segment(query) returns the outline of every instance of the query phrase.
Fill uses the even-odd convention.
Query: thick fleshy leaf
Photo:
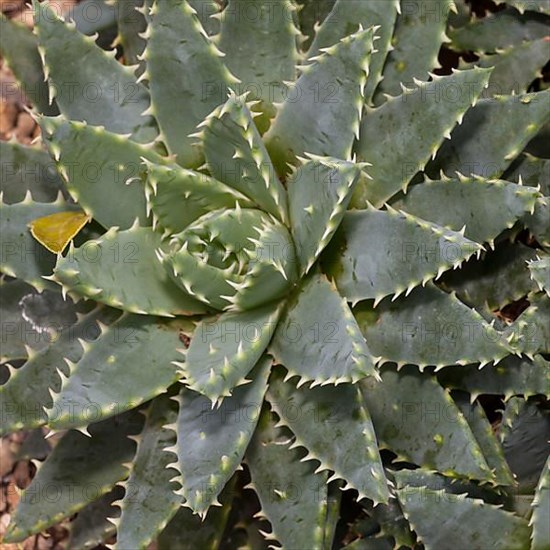
[[[470,21],[461,28],[450,29],[448,33],[451,40],[450,47],[457,50],[468,51],[493,52],[500,48],[504,48],[545,37],[548,33],[548,18],[543,15],[531,12],[520,14],[516,9],[507,9],[496,13],[489,13],[484,17]]]
[[[372,352],[386,361],[398,363],[398,365],[413,364],[422,368],[429,365],[439,367],[480,363],[484,365],[492,361],[497,361],[512,352],[504,335],[492,328],[479,313],[459,301],[454,295],[446,293],[434,286],[430,285],[424,288],[416,288],[407,299],[401,298],[392,303],[388,298],[375,309],[366,304],[357,307],[353,312]]]
[[[523,221],[524,225],[528,228],[530,232],[541,245],[546,248],[550,248],[550,196],[546,196],[536,200],[535,207],[533,214],[528,214],[524,216]]]
[[[358,326],[346,302],[324,276],[314,275],[304,282],[298,294],[289,305],[287,311],[276,329],[270,349],[277,363],[283,364],[291,376],[298,376],[301,384],[312,381],[316,384],[338,384],[344,382],[354,382],[366,376],[377,376],[374,365],[375,358],[371,355]]]
[[[220,32],[220,20],[219,13],[222,7],[216,0],[188,0],[189,5],[195,10],[197,18],[198,18],[202,26],[208,35],[214,37]]]
[[[483,97],[491,97],[499,95],[512,94],[518,95],[526,92],[533,81],[542,74],[541,72],[548,59],[550,46],[549,39],[545,38],[511,47],[503,51],[490,55],[480,55],[480,59],[473,63],[462,64],[461,68],[465,69],[475,66],[486,68],[493,68],[488,87]]]
[[[77,308],[71,299],[64,300],[61,293],[47,290],[39,294],[33,287],[20,280],[5,281],[0,278],[0,309],[2,313],[0,363],[12,360],[25,359],[34,354],[34,350],[43,349],[58,338],[60,332],[74,324],[77,320]]]
[[[70,537],[68,543],[71,549],[78,550],[90,550],[104,543],[116,534],[116,529],[114,524],[108,520],[119,516],[119,509],[112,503],[116,500],[121,498],[124,493],[123,489],[120,485],[116,485],[113,490],[92,502],[79,511],[75,519],[71,522]]]
[[[494,480],[498,485],[511,486],[515,485],[514,477],[506,461],[501,443],[497,437],[482,407],[479,402],[471,403],[464,392],[454,396],[454,401],[466,420],[482,452],[484,458],[489,467],[494,474]]]
[[[250,470],[252,482],[248,487],[254,489],[260,501],[261,507],[261,515],[268,519],[272,527],[267,539],[279,541],[284,548],[305,548],[325,550],[332,548],[332,540],[325,540],[325,524],[327,519],[328,497],[327,471],[315,475],[315,465],[309,461],[304,463],[300,461],[304,451],[290,448],[293,438],[287,429],[275,428],[275,419],[267,409],[262,416],[246,457],[246,462]]]
[[[198,219],[182,232],[171,237],[168,254],[159,250],[159,256],[177,283],[189,294],[218,310],[247,311],[285,297],[297,279],[297,262],[294,244],[289,230],[272,216],[258,209],[247,208],[243,209],[238,206],[233,209],[226,208],[212,211]]]
[[[50,103],[50,93],[44,77],[42,62],[38,49],[38,40],[28,28],[0,14],[0,51],[4,60],[17,78],[24,94],[38,111],[44,114],[55,115],[58,111],[56,106]],[[6,83],[6,94],[20,93]]]
[[[144,187],[140,175],[142,171],[142,158],[159,163],[164,161],[150,149],[130,141],[124,137],[84,123],[68,121],[61,117],[57,118],[42,118],[41,123],[44,139],[52,157],[56,159],[58,169],[64,180],[71,195],[85,211],[107,229],[114,226],[127,230],[138,217],[141,225],[149,225]]]
[[[550,14],[550,7],[547,0],[496,0],[496,5],[504,3],[517,9],[521,13],[527,11],[542,12],[540,13]]]
[[[140,63],[140,57],[145,49],[146,41],[144,37],[139,35],[146,31],[147,25],[146,17],[143,12],[149,9],[152,4],[152,0],[116,0],[116,10],[118,33],[116,43],[122,46],[124,55],[125,64],[130,65],[135,65]],[[144,69],[143,63],[138,72],[141,74]]]
[[[205,305],[184,293],[182,289],[175,284],[156,256],[156,250],[161,247],[161,236],[149,227],[133,226],[130,230],[122,231],[113,228],[99,238],[88,241],[78,248],[72,247],[65,257],[59,256],[54,272],[55,279],[64,289],[120,309],[134,313],[172,317],[176,315],[192,315],[206,312]]]
[[[4,434],[18,430],[35,428],[46,423],[47,417],[43,407],[51,407],[53,402],[50,391],[57,392],[61,389],[61,380],[58,369],[66,376],[70,373],[65,359],[75,362],[81,358],[84,351],[81,342],[91,343],[101,334],[98,321],[106,325],[112,322],[120,315],[119,311],[107,308],[97,308],[81,318],[76,325],[68,327],[60,333],[56,340],[46,348],[31,356],[23,366],[15,370],[6,384],[0,387],[1,416],[0,433]]]
[[[487,366],[480,370],[477,365],[469,365],[456,369],[445,369],[438,373],[438,380],[447,388],[464,390],[468,392],[472,401],[481,394],[504,395],[504,399],[508,400],[514,395],[523,395],[527,397],[540,394],[550,397],[550,362],[546,361],[541,355],[535,355],[533,361],[512,355],[505,357],[497,366]]]
[[[545,196],[550,196],[550,160],[536,157],[525,152],[518,157],[504,174],[504,179],[513,182],[521,182],[525,185],[536,187],[540,186],[540,193]]]
[[[130,134],[133,139],[144,144],[150,142],[158,135],[153,118],[142,114],[149,107],[150,101],[147,89],[136,81],[132,69],[122,65],[114,58],[115,52],[109,54],[95,44],[93,38],[81,34],[72,23],[66,23],[60,19],[48,5],[34,1],[35,27],[39,40],[39,50],[43,58],[45,70],[50,86],[50,94],[54,95],[60,110],[68,119],[84,121],[94,126],[104,126],[108,131],[119,134]]]
[[[49,251],[33,238],[28,226],[35,219],[56,213],[71,210],[78,211],[78,207],[70,204],[59,194],[56,202],[42,203],[33,202],[29,194],[22,202],[9,205],[0,202],[0,231],[3,243],[0,255],[0,270],[6,274],[20,279],[30,284],[39,290],[47,288],[55,289],[55,285],[42,277],[51,275],[55,262],[56,256]]]
[[[84,346],[84,353],[77,363],[69,362],[69,377],[63,375],[60,391],[53,394],[53,404],[48,410],[48,425],[55,430],[86,426],[91,422],[105,419],[130,409],[162,393],[179,378],[176,367],[173,362],[182,357],[176,349],[179,345],[179,331],[187,325],[184,320],[165,322],[153,317],[125,314],[109,326],[103,326],[101,336],[94,342]]]
[[[495,98],[481,100],[467,112],[461,125],[452,132],[450,140],[444,143],[437,153],[435,160],[427,167],[427,173],[432,177],[438,177],[441,170],[448,176],[453,177],[457,171],[466,176],[476,174],[486,178],[500,177],[527,144],[550,119],[550,90],[516,96],[502,96]]]
[[[532,527],[532,539],[531,550],[543,550],[547,549],[550,543],[550,524],[547,519],[550,515],[550,456],[549,456],[540,478],[536,491],[534,500],[532,505],[533,509],[533,514],[530,523]]]
[[[375,529],[379,526],[380,532],[375,535],[376,539],[371,539],[370,542],[375,543],[377,539],[381,542],[387,540],[392,550],[397,546],[413,547],[415,538],[407,521],[404,517],[403,512],[399,503],[394,496],[387,504],[381,504],[375,507],[369,505],[368,503],[365,507],[369,517],[367,521],[372,523],[374,520],[378,524]],[[371,534],[366,532],[367,525],[364,522],[358,530],[363,531],[367,537]],[[385,537],[392,537],[393,541]]]
[[[460,544],[472,549],[481,550],[488,548],[497,548],[501,550],[524,550],[529,547],[530,531],[526,520],[485,502],[479,499],[469,498],[464,495],[454,495],[443,490],[434,490],[427,487],[404,486],[397,488],[397,495],[406,517],[422,542],[428,550],[451,550],[456,548],[456,526],[460,524]],[[395,476],[399,481],[399,471]]]
[[[178,457],[177,467],[181,474],[179,481],[182,487],[178,492],[185,498],[185,505],[203,517],[211,505],[215,503],[222,489],[239,465],[256,427],[266,389],[272,359],[266,356],[259,361],[251,376],[251,383],[235,389],[232,396],[225,398],[219,408],[213,410],[210,400],[184,387],[178,398],[180,406],[177,422],[177,443],[173,449]]]
[[[433,376],[418,372],[416,368],[409,367],[398,372],[391,368],[384,368],[381,372],[382,382],[377,382],[371,379],[361,382],[361,390],[366,407],[372,416],[376,432],[382,446],[388,448],[396,454],[399,460],[408,462],[455,477],[459,476],[494,481],[493,475],[489,468],[476,439],[466,420],[448,392],[441,387]]]
[[[200,517],[187,508],[181,507],[167,526],[160,534],[156,542],[157,550],[175,550],[187,547],[191,549],[212,550],[218,550],[232,509],[234,484],[231,479],[220,497],[221,507],[211,507],[204,519]]]
[[[369,65],[369,73],[363,99],[369,103],[380,80],[387,55],[391,48],[391,42],[396,19],[400,8],[400,0],[337,0],[332,10],[317,31],[315,38],[307,54],[308,59],[319,54],[322,49],[330,47],[347,35],[358,30],[360,24],[364,29],[373,26],[378,26],[375,32],[375,51],[373,51]]]
[[[528,263],[528,268],[530,272],[531,279],[536,283],[540,290],[545,292],[550,298],[550,255],[546,254],[541,257],[537,255],[536,259]]]
[[[185,383],[193,390],[206,396],[214,403],[232,394],[233,389],[247,382],[247,376],[263,354],[271,339],[280,315],[281,306],[271,304],[251,311],[232,313],[225,313],[216,318],[202,321],[197,327],[186,355],[186,363],[182,366]]]
[[[154,399],[147,412],[144,429],[137,438],[137,451],[130,470],[130,476],[124,484],[126,490],[123,498],[119,502],[122,513],[117,524],[117,541],[115,547],[119,550],[145,548],[151,541],[168,523],[177,511],[182,501],[181,497],[174,493],[175,484],[170,481],[178,472],[169,466],[176,456],[165,450],[175,442],[175,433],[166,427],[177,420],[177,407],[168,395],[163,395]]]
[[[174,166],[162,166],[155,164],[147,164],[147,175],[148,173],[146,192],[148,205],[152,212],[154,228],[158,225],[169,234],[179,233],[201,216],[215,209],[234,208],[238,202],[241,207],[253,207],[253,202],[239,192],[213,178],[202,173]]]
[[[299,18],[300,28],[306,38],[303,46],[305,48],[309,47],[316,34],[318,28],[326,18],[333,8],[336,0],[296,0],[296,3],[299,7]]]
[[[403,197],[392,203],[392,207],[459,232],[465,226],[465,237],[480,243],[488,242],[492,244],[497,236],[507,228],[512,227],[515,222],[525,214],[533,210],[538,194],[535,189],[499,180],[484,180],[479,177],[436,181],[428,180],[421,184],[412,186]],[[446,208],[438,207],[444,203]]]
[[[355,147],[358,159],[373,164],[367,171],[372,180],[362,183],[353,203],[359,207],[365,207],[367,201],[378,207],[400,190],[405,190],[416,173],[422,170],[469,108],[474,104],[488,82],[490,71],[486,69],[475,69],[468,71],[455,71],[451,76],[434,76],[431,82],[415,82],[412,88],[403,90],[402,95],[392,98],[376,109],[367,109],[362,121],[359,139]]]
[[[13,142],[0,141],[0,155],[2,162],[0,169],[0,192],[2,192],[2,200],[6,205],[23,201],[28,191],[33,201],[40,202],[50,202],[55,200],[63,184],[56,170],[54,163],[46,152],[36,147],[29,147]]]
[[[306,273],[311,268],[338,228],[348,207],[354,188],[359,176],[359,170],[356,164],[341,161],[327,157],[315,157],[310,161],[306,162],[290,175],[288,186],[289,192],[290,224],[302,273]]]
[[[286,163],[296,164],[297,157],[306,153],[337,158],[350,161],[354,139],[358,134],[363,105],[363,94],[367,79],[368,65],[373,46],[373,30],[369,29],[356,32],[347,36],[314,59],[312,63],[302,69],[301,76],[289,91],[288,96],[280,108],[276,118],[266,136],[266,144],[278,172],[283,173],[287,171]]]
[[[445,274],[442,279],[442,283],[445,288],[455,292],[460,299],[469,305],[494,311],[517,300],[532,291],[537,290],[536,285],[531,279],[527,266],[527,262],[536,258],[536,250],[517,243],[502,242],[495,250],[484,253],[480,259],[473,258],[463,265],[460,270]]]
[[[29,486],[23,493],[18,507],[10,523],[4,542],[19,542],[31,535],[43,531],[48,527],[77,512],[85,506],[111,490],[113,486],[127,475],[125,463],[131,460],[135,452],[135,443],[126,437],[139,431],[142,420],[137,412],[133,412],[93,425],[90,429],[91,438],[76,431],[69,431],[56,446],[46,461],[39,469]],[[55,497],[44,498],[45,487],[55,488]]]
[[[530,306],[505,330],[504,335],[514,350],[518,351],[532,358],[535,353],[550,353],[550,325],[547,321],[550,316],[550,299],[546,294],[540,293],[529,298]]]
[[[377,210],[369,206],[368,210],[347,212],[340,228],[327,253],[328,275],[333,277],[340,293],[353,303],[365,299],[375,299],[375,305],[385,297],[391,295],[395,298],[404,292],[408,294],[416,287],[438,277],[449,269],[456,268],[471,255],[481,253],[482,246],[465,238],[461,232],[450,230],[423,220],[404,212],[397,212],[391,207],[384,211]]]
[[[308,453],[303,460],[315,460],[321,463],[316,471],[330,470],[335,473],[330,479],[343,479],[346,483],[345,489],[356,489],[359,493],[359,500],[366,497],[376,502],[388,502],[389,494],[386,478],[379,454],[375,433],[369,413],[364,404],[358,387],[350,384],[343,384],[337,387],[298,388],[293,384],[280,378],[271,381],[267,399],[280,419],[280,424],[289,427],[296,437],[293,447],[305,447]]]
[[[163,141],[171,154],[176,155],[179,164],[186,167],[195,168],[202,164],[202,155],[194,145],[195,139],[189,136],[212,110],[227,99],[228,86],[235,84],[236,80],[229,72],[220,59],[221,54],[213,43],[207,40],[207,35],[193,9],[186,0],[156,0],[151,13],[151,20],[147,32],[149,39],[144,55],[146,62],[146,71],[141,76],[149,81],[152,104],[151,109],[160,127]]]
[[[522,493],[533,492],[543,471],[547,458],[550,453],[550,413],[542,407],[538,407],[536,402],[514,397],[507,404],[503,414],[499,432],[506,458],[519,483],[519,488]]]
[[[273,117],[277,111],[273,108],[273,103],[282,101],[288,92],[287,83],[296,80],[296,64],[299,59],[297,36],[301,34],[295,25],[295,4],[290,0],[230,0],[221,15],[221,29],[217,44],[225,54],[224,63],[232,73],[241,81],[237,88],[241,94],[249,91],[249,99],[262,101],[257,110],[263,111],[268,119]],[[243,36],[243,40],[235,38]]]
[[[389,94],[394,96],[401,93],[401,83],[412,86],[414,77],[425,81],[429,72],[439,67],[438,56],[441,45],[448,40],[445,32],[448,16],[453,4],[452,0],[401,0],[400,13],[397,18],[392,43],[393,48],[389,54],[382,75],[383,79],[377,91],[374,101],[378,104],[384,101],[383,94]]]
[[[263,210],[270,213],[283,222],[288,220],[286,192],[276,173],[258,130],[243,96],[239,97],[232,94],[226,102],[212,112],[200,126],[204,128],[201,132],[206,162],[210,172],[215,178],[241,193]],[[279,11],[271,2],[271,6],[275,11]],[[246,3],[251,0],[241,0]]]

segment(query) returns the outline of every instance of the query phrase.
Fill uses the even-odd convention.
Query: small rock
[[[0,134],[9,135],[14,128],[17,117],[17,113],[18,111],[16,105],[13,103],[4,99],[0,99]]]
[[[14,463],[14,456],[9,440],[6,438],[0,440],[0,477],[2,478],[8,474],[13,469]]]
[[[17,120],[16,135],[18,140],[28,143],[34,131],[35,126],[35,122],[29,113],[25,112],[21,112]]]

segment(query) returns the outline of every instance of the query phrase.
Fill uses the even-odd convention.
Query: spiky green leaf
[[[76,325],[66,328],[50,346],[31,356],[27,362],[13,373],[7,383],[0,387],[1,414],[0,419],[0,433],[4,434],[21,429],[29,429],[40,426],[46,423],[48,417],[42,408],[51,407],[53,402],[50,391],[59,392],[61,385],[61,379],[57,371],[58,368],[66,377],[69,373],[69,369],[65,362],[65,358],[75,363],[83,356],[83,348],[80,341],[93,342],[100,334],[99,321],[105,324],[111,323],[120,315],[119,311],[101,307],[93,310],[87,315],[80,319]]]
[[[540,394],[550,397],[550,362],[546,361],[541,355],[535,355],[533,361],[512,355],[504,358],[497,366],[487,366],[480,370],[477,365],[468,365],[458,369],[445,369],[438,373],[438,379],[445,387],[467,391],[472,400],[481,394],[504,395],[505,400],[509,399],[514,395],[523,395],[527,397]]]
[[[532,527],[532,539],[531,550],[546,550],[550,545],[550,523],[546,520],[550,515],[550,456],[549,456],[540,478],[536,491],[534,500],[532,505],[533,509],[533,514],[530,523]]]
[[[484,365],[489,362],[499,360],[511,352],[504,335],[489,325],[480,314],[459,301],[454,295],[446,293],[434,286],[429,285],[424,288],[416,288],[407,299],[401,298],[392,303],[387,298],[375,309],[366,303],[356,308],[354,313],[372,352],[386,361],[396,362],[400,365],[412,364],[422,367],[432,365],[439,367],[480,363]]]
[[[191,315],[206,312],[206,307],[202,303],[185,294],[183,290],[175,284],[156,256],[156,250],[161,248],[161,236],[149,227],[139,227],[135,225],[130,229],[122,232],[113,227],[98,239],[90,240],[78,248],[71,248],[65,257],[59,255],[54,272],[55,280],[61,284],[64,289],[125,311],[142,314],[170,317],[177,315]]]
[[[461,125],[452,132],[450,141],[445,142],[439,150],[435,159],[427,168],[427,173],[432,177],[438,177],[441,170],[448,176],[453,177],[457,171],[466,176],[476,174],[486,178],[500,177],[527,144],[550,119],[550,90],[516,96],[501,96],[494,98],[481,100],[467,112]]]
[[[458,231],[465,227],[465,237],[479,243],[492,242],[504,230],[511,227],[521,217],[534,209],[538,194],[535,189],[521,186],[500,180],[484,180],[480,178],[457,179],[436,181],[429,180],[411,187],[404,196],[392,203],[393,207],[418,217]],[[445,208],[438,207],[444,202]]]
[[[258,496],[261,506],[261,514],[268,519],[272,527],[271,532],[265,537],[269,540],[277,540],[286,548],[307,548],[323,550],[332,548],[332,540],[325,540],[325,523],[327,518],[328,496],[327,473],[314,474],[315,466],[309,461],[304,463],[300,461],[304,451],[289,448],[294,439],[290,431],[275,428],[276,420],[268,410],[262,416],[246,457],[246,462],[250,470],[252,482],[248,487],[254,489]]]
[[[447,391],[442,388],[434,377],[428,374],[419,373],[417,369],[411,367],[398,371],[387,367],[381,370],[382,382],[377,382],[371,379],[361,382],[361,390],[364,402],[371,415],[381,445],[396,453],[398,460],[411,462],[431,470],[435,470],[454,477],[460,476],[493,481],[493,475],[488,466],[478,442],[463,415]]]
[[[202,130],[204,153],[210,173],[217,179],[241,193],[263,210],[270,213],[284,223],[288,220],[286,192],[277,175],[252,116],[243,96],[237,97],[233,93],[225,103],[213,111],[201,126]],[[271,3],[272,9],[278,11],[284,6],[277,7]]]
[[[173,492],[177,486],[170,481],[179,473],[169,466],[175,459],[175,455],[165,450],[175,443],[175,432],[165,426],[175,423],[177,416],[177,407],[168,395],[163,395],[154,399],[148,409],[144,429],[137,438],[137,451],[132,464],[128,480],[124,483],[125,489],[124,497],[119,502],[121,510],[120,521],[117,521],[117,540],[115,548],[122,550],[146,548],[151,541],[168,523],[176,513],[183,499]]]
[[[373,164],[366,170],[372,181],[363,181],[353,203],[359,207],[365,207],[367,201],[378,207],[401,190],[405,190],[416,173],[423,170],[427,163],[471,106],[475,103],[488,82],[490,71],[485,69],[474,69],[469,71],[457,71],[447,76],[434,76],[431,82],[423,82],[415,81],[414,86],[409,89],[404,89],[402,94],[390,99],[381,106],[374,109],[367,108],[361,124],[359,139],[355,147],[358,159]]]
[[[186,384],[193,390],[208,397],[214,403],[232,394],[233,389],[247,382],[247,376],[263,354],[271,339],[281,312],[280,305],[272,304],[249,311],[234,313],[226,313],[216,318],[203,320],[196,329],[186,356],[186,361],[182,368]]]
[[[504,333],[511,346],[516,350],[527,355],[532,358],[535,353],[550,353],[550,326],[547,322],[550,315],[550,298],[543,293],[539,293],[530,297],[530,306],[506,329]]]
[[[68,121],[62,117],[56,118],[42,118],[41,123],[44,139],[52,157],[56,160],[58,169],[64,180],[71,195],[87,213],[108,229],[113,226],[128,229],[138,217],[141,225],[150,225],[147,213],[144,185],[141,180],[142,158],[159,163],[163,162],[161,158],[149,148],[144,147],[116,134],[79,122]]]
[[[148,164],[147,169],[148,178],[146,191],[148,205],[152,212],[153,218],[153,226],[158,226],[170,234],[179,233],[201,216],[215,209],[234,208],[238,202],[241,207],[251,207],[255,204],[241,193],[213,178],[202,173],[174,166],[161,166],[154,164]]]
[[[289,305],[287,311],[276,329],[270,350],[277,362],[285,366],[291,376],[299,376],[300,384],[312,381],[316,384],[338,384],[344,382],[354,382],[366,376],[376,375],[373,357],[347,304],[323,275],[314,275],[303,283],[298,294]]]
[[[400,13],[397,18],[392,43],[393,48],[389,54],[382,75],[383,79],[377,91],[374,101],[378,104],[384,101],[383,93],[395,96],[401,92],[400,84],[412,85],[414,77],[425,81],[429,72],[439,67],[438,56],[441,45],[448,40],[445,31],[450,10],[453,5],[452,0],[401,0]]]
[[[5,542],[19,542],[31,535],[43,531],[48,527],[77,512],[85,506],[111,490],[113,486],[127,475],[127,469],[123,464],[132,459],[135,451],[135,443],[126,437],[139,431],[142,422],[138,413],[133,412],[93,425],[90,429],[91,438],[75,431],[67,432],[38,471],[33,480],[23,493],[5,538]],[[45,487],[55,487],[56,498],[46,497]]]
[[[124,493],[123,489],[120,485],[116,485],[111,492],[105,494],[98,499],[85,506],[71,523],[69,542],[70,548],[76,550],[91,550],[105,542],[116,534],[116,529],[114,524],[109,521],[109,518],[117,518],[120,512],[113,504],[114,501],[121,498]]]
[[[448,34],[451,40],[450,47],[457,50],[491,52],[501,48],[505,48],[528,41],[536,40],[542,38],[548,34],[548,17],[530,11],[520,15],[516,9],[508,9],[495,13],[488,13],[486,17],[472,20],[462,27],[449,30]]]
[[[526,214],[523,218],[523,223],[529,230],[529,231],[542,246],[546,248],[550,248],[550,196],[546,196],[536,200],[535,207],[533,214]]]
[[[50,93],[44,77],[42,62],[38,49],[38,40],[29,29],[13,20],[8,19],[2,14],[0,18],[0,51],[4,59],[18,80],[23,92],[39,112],[51,115],[55,115],[58,111],[56,106],[50,103]]]
[[[225,398],[217,409],[212,409],[212,404],[207,398],[188,389],[183,389],[178,398],[180,406],[177,422],[177,443],[173,450],[177,453],[178,459],[177,467],[181,474],[179,481],[182,487],[178,492],[184,497],[186,506],[202,516],[204,516],[240,463],[256,427],[267,384],[272,359],[266,356],[259,361],[251,377],[252,383],[235,389],[232,396]]]
[[[534,260],[528,263],[528,268],[530,272],[531,279],[535,282],[541,291],[545,291],[550,298],[550,255],[545,254],[541,257],[539,256]]]
[[[518,45],[491,55],[480,55],[480,59],[473,63],[462,64],[460,68],[469,68],[475,66],[486,68],[493,68],[489,82],[488,88],[483,97],[490,97],[507,94],[521,94],[526,92],[533,81],[540,76],[542,70],[548,59],[549,47],[548,37]]]
[[[249,99],[262,101],[258,108],[265,113],[267,120],[263,123],[266,128],[269,119],[275,115],[274,102],[280,102],[284,99],[287,88],[286,82],[293,82],[296,77],[296,64],[300,58],[297,48],[297,37],[300,33],[295,24],[295,4],[290,0],[230,0],[221,15],[221,27],[218,43],[219,47],[226,55],[224,61],[229,70],[241,81],[238,88],[241,93],[249,92]],[[241,35],[244,39],[235,39]]]
[[[48,290],[39,293],[31,286],[20,280],[7,281],[0,279],[0,308],[2,313],[0,362],[29,358],[37,350],[43,349],[58,338],[60,332],[74,324],[77,319],[75,304],[70,300],[64,300],[61,294]]]
[[[287,96],[266,136],[266,144],[278,172],[283,173],[287,171],[286,162],[296,164],[297,157],[308,153],[350,160],[354,139],[358,134],[363,105],[363,94],[367,79],[368,63],[373,47],[373,34],[371,30],[362,30],[347,36],[313,60],[314,62],[303,68],[301,75],[289,91]]]
[[[214,44],[207,39],[207,34],[187,0],[156,0],[152,8],[150,24],[147,31],[149,38],[144,55],[146,62],[146,72],[141,76],[149,81],[152,105],[151,110],[159,124],[163,141],[171,154],[176,155],[179,165],[196,169],[202,162],[202,154],[194,145],[196,140],[189,136],[211,111],[225,100],[227,96],[228,86],[235,84],[235,79],[223,64],[220,58],[220,54]]]
[[[94,126],[104,126],[108,131],[119,134],[130,134],[134,140],[146,144],[158,136],[153,118],[142,114],[150,105],[149,93],[145,87],[137,82],[132,70],[120,64],[114,57],[115,53],[109,54],[96,45],[93,38],[81,34],[72,23],[66,23],[60,19],[48,5],[34,1],[35,29],[39,39],[39,49],[44,60],[45,71],[50,83],[50,94],[54,96],[61,112],[69,119],[85,121]]]
[[[313,157],[313,159],[302,164],[291,176],[288,183],[289,189],[290,223],[300,265],[301,272],[306,273],[310,269],[333,236],[341,222],[348,207],[354,188],[359,176],[359,170],[355,164],[341,161],[327,157]]]
[[[377,210],[369,206],[368,210],[347,212],[328,253],[327,266],[340,292],[352,303],[365,299],[375,299],[375,305],[387,296],[396,297],[403,293],[409,293],[416,287],[442,275],[447,270],[459,267],[461,263],[473,255],[481,252],[482,246],[465,238],[461,232],[450,230],[415,217],[405,212],[399,212],[389,207],[384,211]]]
[[[369,73],[363,99],[369,103],[381,78],[383,67],[391,47],[392,36],[400,5],[399,0],[337,0],[333,8],[316,33],[315,38],[307,54],[308,59],[319,54],[322,49],[330,47],[347,35],[358,30],[360,24],[365,28],[373,26],[378,27],[375,32],[375,51],[373,51],[369,65]]]
[[[506,461],[502,446],[491,425],[481,405],[477,402],[471,403],[464,392],[454,396],[454,401],[466,420],[481,450],[486,463],[494,474],[494,480],[498,485],[513,486],[515,485],[514,477]]]
[[[527,262],[536,258],[536,251],[519,243],[504,242],[497,246],[495,250],[484,253],[480,259],[473,258],[464,264],[459,270],[445,274],[442,278],[442,283],[444,287],[455,292],[459,298],[469,305],[481,308],[485,307],[490,311],[497,310],[537,289],[535,284],[531,279],[527,266]]]
[[[344,489],[356,489],[359,493],[359,500],[366,497],[376,502],[387,502],[389,497],[387,482],[378,451],[376,437],[369,413],[362,400],[359,388],[351,384],[344,384],[334,387],[297,388],[294,384],[278,378],[271,381],[267,399],[280,419],[280,424],[289,427],[296,437],[293,447],[305,447],[308,452],[304,460],[317,460],[320,464],[316,471],[330,470],[334,472],[330,480],[342,478],[346,483]]]
[[[47,153],[38,148],[25,146],[14,142],[2,142],[0,144],[0,156],[2,160],[0,175],[0,192],[2,192],[2,199],[5,204],[11,204],[23,201],[28,191],[33,201],[40,202],[50,202],[55,200],[62,187],[62,182],[51,159]]]
[[[98,421],[133,408],[162,393],[179,378],[174,361],[182,358],[178,352],[180,328],[187,326],[185,321],[164,322],[154,317],[125,314],[109,326],[102,328],[101,336],[95,341],[84,346],[84,353],[77,364],[69,362],[69,377],[63,376],[60,392],[55,394],[52,406],[48,410],[48,425],[55,429],[63,429],[86,426],[92,421]]]
[[[485,502],[479,499],[469,498],[463,495],[454,495],[443,490],[435,490],[425,487],[401,486],[397,491],[398,498],[410,523],[428,550],[450,550],[456,547],[456,525],[460,525],[460,542],[469,548],[479,550],[491,547],[503,550],[523,550],[529,547],[530,530],[526,520]],[[395,476],[399,481],[399,472]]]

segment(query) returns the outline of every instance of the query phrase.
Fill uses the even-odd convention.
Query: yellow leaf
[[[92,217],[82,212],[69,211],[57,213],[36,219],[29,224],[30,231],[34,238],[49,250],[56,254],[61,253],[69,243],[90,220]]]

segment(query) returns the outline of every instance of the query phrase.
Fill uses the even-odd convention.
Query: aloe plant
[[[137,0],[118,3],[118,50],[105,51],[43,3],[35,2],[35,34],[5,19],[1,25],[26,46],[21,51],[1,43],[7,60],[33,102],[42,142],[32,147],[0,143],[6,168],[1,205],[3,341],[9,378],[0,388],[2,434],[45,427],[59,440],[23,494],[4,541],[17,542],[74,514],[70,548],[87,548],[116,536],[116,549],[145,548],[158,537],[159,548],[258,548],[279,544],[286,548],[455,548],[458,541],[471,548],[541,549],[550,547],[544,512],[548,509],[549,268],[547,160],[536,155],[533,145],[550,123],[549,93],[537,79],[544,60],[540,22],[549,22],[544,2],[533,13],[520,2],[486,20],[511,31],[507,45],[488,29],[480,61],[443,75],[434,74],[441,45],[476,50],[477,26],[490,23],[470,17],[468,5],[445,0],[343,0],[295,5],[291,0],[231,0],[223,6],[209,0]],[[494,432],[484,406],[497,400],[504,405],[500,432]],[[345,528],[341,501],[354,504],[356,522]],[[507,306],[523,309],[516,319],[505,316]],[[43,74],[48,85],[36,85],[36,74]]]

